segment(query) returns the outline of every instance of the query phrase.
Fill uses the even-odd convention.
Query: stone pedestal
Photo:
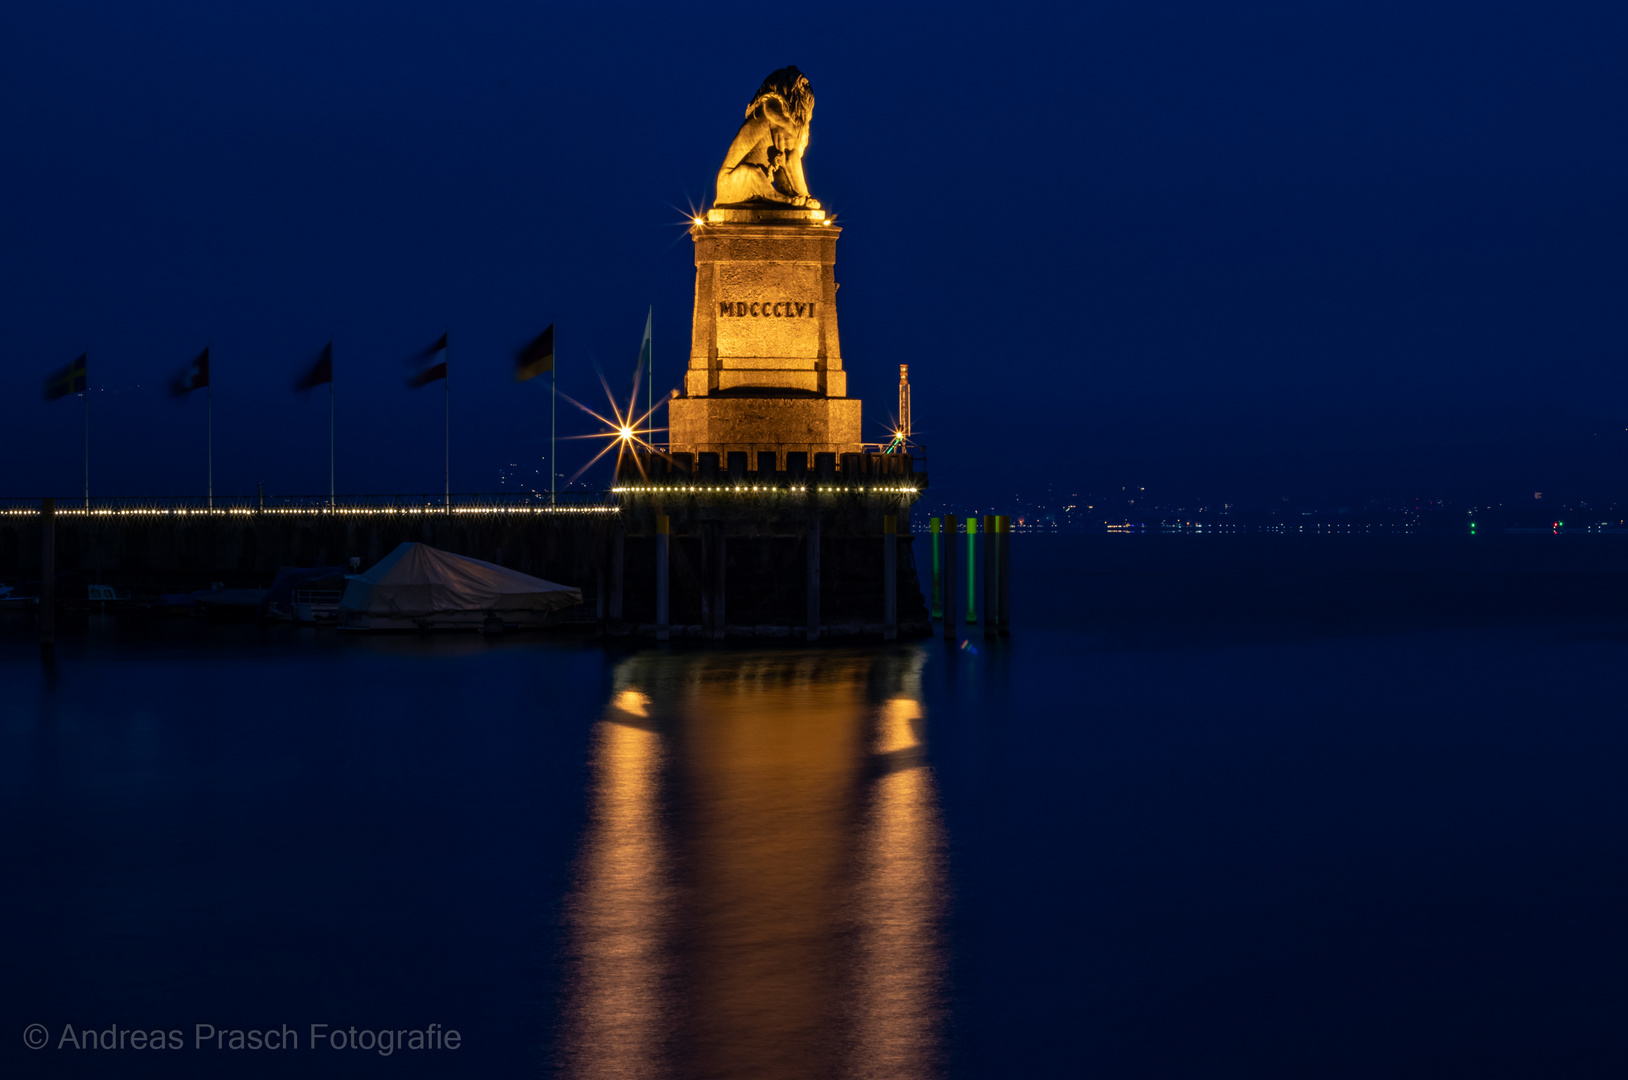
[[[838,336],[834,258],[839,230],[819,210],[753,206],[716,208],[691,227],[697,271],[690,360],[682,395],[669,403],[669,441],[674,452],[777,451],[783,463],[785,452],[858,452],[861,444],[860,401],[848,398]]]

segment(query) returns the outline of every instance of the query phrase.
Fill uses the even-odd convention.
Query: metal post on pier
[[[1011,518],[1003,514],[995,517],[995,530],[1001,537],[1001,552],[996,573],[1000,573],[1000,587],[995,592],[995,601],[1001,606],[1000,629],[1002,638],[1011,633],[1011,614],[1013,614],[1013,552],[1011,552]]]
[[[955,559],[957,518],[952,514],[946,514],[943,519],[943,529],[944,539],[942,624],[944,640],[953,642],[956,638],[955,590]]]
[[[54,649],[54,621],[55,579],[54,534],[55,498],[44,498],[41,502],[42,528],[42,556],[39,597],[39,642],[42,649]]]
[[[806,610],[807,616],[806,641],[811,642],[818,640],[820,633],[821,616],[820,607],[821,577],[821,518],[817,509],[812,515],[807,534],[807,589]]]
[[[669,580],[670,564],[670,517],[664,513],[657,513],[656,519],[656,636],[658,641],[670,640]]]
[[[999,568],[999,551],[1003,541],[997,529],[997,516],[985,515],[983,519],[984,547],[983,597],[982,602],[984,617],[983,621],[984,637],[989,638],[998,636],[999,590],[1000,577]]]
[[[931,558],[931,606],[930,617],[934,619],[942,618],[943,605],[942,545],[943,539],[941,518],[933,517],[929,519],[929,527]]]
[[[897,571],[898,555],[896,514],[884,515],[883,588],[883,640],[896,640],[898,635],[897,616]]]

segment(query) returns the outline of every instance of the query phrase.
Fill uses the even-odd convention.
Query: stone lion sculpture
[[[793,65],[768,75],[747,108],[744,121],[728,151],[716,181],[716,205],[734,205],[769,201],[817,210],[821,204],[809,194],[801,161],[808,145],[814,99],[808,79]]]

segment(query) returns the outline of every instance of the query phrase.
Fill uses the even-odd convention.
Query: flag
[[[331,341],[322,350],[310,370],[295,385],[296,390],[308,390],[323,384],[331,384],[333,380],[332,347]]]
[[[436,342],[407,359],[409,364],[419,364],[432,358],[448,348],[448,335],[444,333]]]
[[[516,353],[516,366],[515,375],[516,381],[526,381],[554,369],[554,328],[551,323],[543,332]]]
[[[420,388],[434,381],[445,379],[447,375],[447,365],[444,361],[420,372],[409,379],[406,384],[411,388]]]
[[[207,346],[172,383],[171,391],[174,396],[181,397],[196,389],[209,387],[210,383],[210,361],[209,350]]]
[[[45,399],[49,401],[88,390],[87,372],[87,353],[82,355],[64,368],[50,376],[45,383]]]
[[[652,329],[653,307],[647,315],[647,321],[640,347],[639,358],[639,369],[647,379],[650,373],[650,365],[652,354]]]

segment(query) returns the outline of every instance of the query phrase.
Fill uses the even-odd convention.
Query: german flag
[[[527,381],[554,368],[554,328],[551,323],[543,332],[516,353],[516,364],[515,377],[516,381]]]
[[[45,382],[45,400],[49,401],[87,391],[88,387],[87,374],[87,353],[82,355],[64,368],[52,374]]]

